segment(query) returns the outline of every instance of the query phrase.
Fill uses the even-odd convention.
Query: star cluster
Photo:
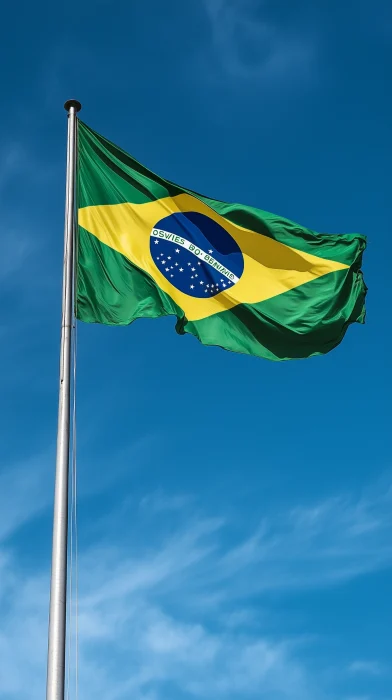
[[[211,297],[225,291],[233,286],[233,282],[227,278],[206,262],[200,259],[190,251],[170,241],[154,239],[151,243],[151,254],[156,265],[169,282],[175,287],[188,295],[200,298]],[[218,252],[209,248],[208,253],[218,259]]]

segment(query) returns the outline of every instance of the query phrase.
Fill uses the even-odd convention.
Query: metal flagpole
[[[70,387],[73,281],[73,263],[75,208],[75,191],[77,112],[81,109],[81,104],[75,100],[68,100],[64,106],[68,113],[66,193],[63,272],[62,315],[61,332],[58,424],[54,509],[52,559],[47,672],[47,687],[46,696],[47,700],[64,700],[66,627],[68,503],[69,450],[70,438]]]

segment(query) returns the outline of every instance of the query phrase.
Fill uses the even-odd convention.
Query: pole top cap
[[[75,107],[75,112],[79,112],[82,107],[81,103],[78,100],[72,99],[66,101],[64,105],[64,109],[68,112],[69,112],[71,107]]]

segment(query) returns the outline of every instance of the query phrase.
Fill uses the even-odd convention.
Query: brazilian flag
[[[83,322],[125,326],[142,317],[154,318],[169,315],[177,317],[176,329],[179,334],[191,333],[202,343],[273,360],[304,358],[328,352],[340,343],[349,325],[354,322],[364,323],[366,289],[360,268],[366,238],[356,234],[334,235],[318,234],[288,220],[249,206],[228,203],[208,198],[155,175],[122,150],[79,121],[78,132],[78,219],[75,316]]]

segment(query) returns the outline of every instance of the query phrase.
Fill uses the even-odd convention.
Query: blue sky
[[[6,4],[0,31],[0,49],[3,83],[0,116],[1,311],[0,608],[0,696],[5,700],[38,700],[44,693],[57,397],[66,121],[63,102],[71,96],[83,101],[82,119],[161,175],[215,198],[259,206],[322,232],[361,232],[369,236],[363,271],[369,288],[367,325],[351,327],[342,345],[326,357],[277,364],[201,346],[193,337],[174,334],[174,319],[140,320],[130,328],[78,327],[79,612],[79,685],[84,700],[191,700],[391,700],[392,481],[390,439],[390,305],[387,284],[390,257],[391,57],[392,20],[387,1],[288,0],[145,0],[141,3],[71,1],[63,3]]]

